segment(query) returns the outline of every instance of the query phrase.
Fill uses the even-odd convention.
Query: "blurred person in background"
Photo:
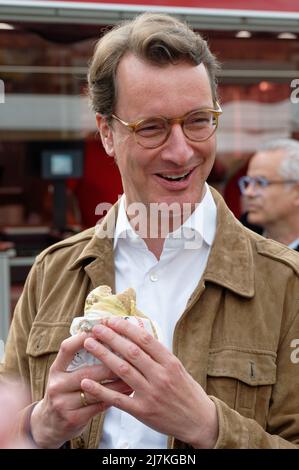
[[[263,236],[270,238],[286,245],[293,249],[299,251],[299,142],[292,139],[278,139],[264,145],[258,152],[254,154],[249,163],[247,174],[239,179],[239,186],[244,199],[244,204],[246,208],[247,220],[247,226],[255,230],[260,228]]]

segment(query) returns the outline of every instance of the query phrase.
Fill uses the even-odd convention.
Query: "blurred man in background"
[[[299,251],[299,142],[292,139],[279,139],[263,146],[251,159],[248,167],[247,176],[241,177],[239,181],[240,190],[245,200],[245,204],[247,212],[247,222],[256,226],[261,226],[265,237],[273,239]]]

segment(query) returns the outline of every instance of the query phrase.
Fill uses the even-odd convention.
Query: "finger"
[[[125,394],[121,393],[118,391],[110,389],[89,379],[84,379],[81,383],[81,389],[85,392],[83,393],[88,393],[94,397],[97,401],[104,403],[107,407],[114,406],[118,408],[126,411],[133,415],[136,414],[137,416],[138,407],[132,399]]]
[[[52,370],[65,371],[72,360],[76,352],[78,352],[83,346],[85,340],[90,334],[84,332],[79,334],[72,336],[62,341],[61,345],[56,358],[51,367]]]
[[[86,423],[92,418],[98,414],[103,412],[107,410],[107,409],[111,405],[107,405],[104,401],[99,401],[95,404],[94,404],[78,409],[78,408],[71,411],[71,413],[74,413],[74,417],[77,421],[79,417],[79,421],[83,424]]]
[[[99,364],[101,365],[96,365],[83,367],[75,371],[62,373],[56,376],[55,385],[58,390],[62,390],[65,392],[71,392],[79,389],[81,381],[85,378],[89,378],[98,382],[104,382],[114,380],[118,378],[108,367],[103,364]]]
[[[120,335],[112,329],[104,325],[97,325],[92,331],[96,338],[102,343],[109,346],[111,349],[119,354],[126,360],[135,367],[148,379],[153,373],[157,366],[157,365],[148,354],[143,351],[139,346],[129,340],[125,337]],[[92,338],[84,343],[85,347],[94,344]]]
[[[122,380],[118,379],[118,380],[104,384],[100,384],[103,385],[108,389],[114,391],[116,391],[123,394],[130,395],[135,391],[126,383]]]
[[[92,395],[79,389],[70,393],[65,393],[55,397],[52,401],[52,409],[60,415],[65,415],[68,411],[77,410],[86,407],[93,406],[91,405],[99,404],[99,401]]]
[[[85,349],[91,352],[94,356],[98,358],[110,369],[119,377],[131,387],[135,390],[137,388],[146,392],[147,382],[145,378],[138,370],[123,359],[118,356],[109,349],[104,345],[93,338],[87,338],[84,344]],[[115,335],[115,332],[110,331],[113,335]]]
[[[75,391],[71,393],[65,394],[55,401],[57,402],[52,405],[56,405],[56,409],[62,411],[67,409],[72,410],[79,409],[92,406],[93,405],[102,404],[94,396],[87,392],[84,392],[81,388],[81,382],[80,384],[80,389]],[[112,390],[129,395],[134,391],[128,385],[121,380],[118,380],[112,383],[112,382],[104,386]]]
[[[136,344],[140,346],[142,350],[146,352],[154,361],[159,363],[162,365],[166,365],[171,355],[170,351],[161,343],[157,340],[149,333],[143,328],[141,328],[127,321],[120,318],[112,318],[114,317],[105,319],[104,324],[112,329],[119,334],[126,337]]]

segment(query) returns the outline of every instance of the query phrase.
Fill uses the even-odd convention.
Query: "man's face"
[[[121,174],[124,190],[128,204],[135,202],[141,202],[147,205],[152,202],[179,203],[195,203],[200,201],[203,195],[204,183],[208,176],[214,163],[216,147],[214,136],[203,142],[192,142],[185,137],[179,124],[173,124],[168,140],[158,148],[152,149],[143,148],[135,141],[133,133],[120,123],[114,120],[109,128],[103,120],[97,116],[98,122],[106,152],[115,158]],[[127,55],[122,58],[117,70],[117,103],[114,113],[124,121],[131,122],[155,116],[163,116],[168,118],[179,117],[198,108],[214,108],[211,90],[207,73],[203,65],[195,66],[188,63],[158,67],[144,62],[132,55]],[[168,177],[187,175],[182,181],[171,181]]]
[[[248,220],[250,223],[260,225],[266,228],[270,224],[274,224],[278,221],[287,221],[288,217],[294,212],[294,203],[298,199],[297,190],[294,186],[285,184],[271,184],[266,187],[261,188],[250,185],[246,190],[244,195],[246,207],[248,211]],[[261,151],[254,155],[250,161],[247,173],[249,177],[263,177],[271,181],[283,181],[282,177],[279,173],[280,166],[284,157],[284,150],[276,150],[274,151]]]

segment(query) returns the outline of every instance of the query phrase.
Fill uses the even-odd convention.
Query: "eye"
[[[257,177],[255,181],[256,181],[256,185],[263,188],[267,186],[268,184],[268,180],[265,178],[261,177]]]
[[[151,120],[148,120],[144,121],[137,126],[135,131],[138,135],[146,137],[155,136],[155,135],[165,131],[165,122],[161,119],[155,119]]]
[[[186,126],[195,127],[193,126],[200,127],[205,126],[211,124],[213,121],[213,114],[212,114],[208,112],[197,112],[188,116],[186,120],[185,121],[185,126]]]

